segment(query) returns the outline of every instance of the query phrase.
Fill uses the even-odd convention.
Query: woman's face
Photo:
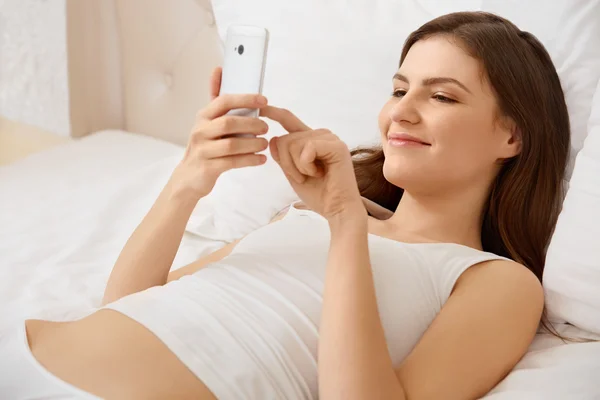
[[[492,90],[482,72],[480,62],[470,56],[460,47],[447,37],[435,36],[418,42],[412,46],[393,81],[393,94],[380,112],[379,123],[385,156],[384,175],[389,182],[408,191],[430,194],[449,189],[464,190],[473,185],[489,184],[500,168],[498,160],[516,155],[520,149],[520,142],[513,137],[514,127],[508,123],[501,123],[504,119],[498,117],[496,101]],[[405,140],[410,136],[426,144],[420,144]]]

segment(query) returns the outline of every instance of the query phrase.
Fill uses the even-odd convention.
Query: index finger
[[[222,94],[217,97],[208,104],[200,113],[203,117],[211,120],[224,115],[234,109],[246,108],[251,109],[263,108],[267,104],[267,100],[264,96],[257,94]]]
[[[260,110],[260,116],[262,116],[275,121],[279,123],[284,129],[290,133],[312,130],[306,125],[296,116],[291,112],[289,110],[272,106],[266,106]]]

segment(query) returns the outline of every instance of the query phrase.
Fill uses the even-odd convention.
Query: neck
[[[384,229],[402,241],[416,241],[454,243],[461,244],[478,249],[482,249],[481,235],[482,211],[488,196],[488,192],[471,186],[453,192],[437,193],[433,195],[420,195],[405,191],[393,217],[381,223],[387,225]]]

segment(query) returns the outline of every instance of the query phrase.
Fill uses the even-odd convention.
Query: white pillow
[[[228,171],[219,178],[213,190],[210,194],[199,201],[187,224],[186,231],[209,239],[230,242],[242,237],[256,229],[267,224],[273,216],[287,205],[297,200],[297,196],[275,162],[269,158],[266,164],[262,166]]]
[[[600,0],[586,1],[561,0],[557,1],[531,0],[527,2],[478,0],[445,1],[439,0],[352,0],[306,0],[293,2],[277,0],[211,0],[220,36],[223,40],[227,27],[232,24],[252,24],[269,28],[271,36],[263,91],[273,105],[289,108],[313,128],[329,128],[351,146],[379,143],[377,115],[391,92],[391,77],[397,68],[403,44],[409,33],[436,16],[459,10],[490,10],[509,17],[523,28],[532,32],[546,45],[556,64],[565,88],[572,119],[574,154],[579,150],[585,136],[585,124],[589,116],[591,98],[600,74],[600,30],[593,17],[600,14]],[[232,171],[221,177],[214,192],[200,203],[187,227],[191,232],[205,232],[208,221],[227,221],[220,225],[234,224],[235,232],[216,229],[214,233],[222,240],[232,240],[269,222],[273,211],[284,207],[294,194],[275,164],[271,163],[263,167]],[[283,133],[278,126],[270,123],[271,131],[267,137]],[[260,203],[252,202],[251,196],[261,195]]]
[[[549,317],[553,321],[562,323],[567,322],[586,330],[600,334],[600,83],[594,97],[591,116],[589,120],[589,133],[582,150],[578,154],[568,192],[548,252],[543,280]]]
[[[571,152],[567,175],[570,178],[577,153],[582,149],[587,133],[587,125],[591,110],[591,104],[600,76],[600,0],[562,0],[556,1],[534,0],[525,1],[517,0],[484,0],[484,10],[496,13],[512,21],[521,29],[533,33],[545,46],[552,58],[561,80],[569,111],[571,127]]]

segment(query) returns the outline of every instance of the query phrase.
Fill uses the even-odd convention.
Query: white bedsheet
[[[548,335],[538,335],[530,347],[527,353],[507,377],[493,390],[484,399],[489,400],[595,400],[600,399],[600,342],[574,343],[565,344],[558,338]],[[572,338],[600,339],[600,336],[589,334],[571,326],[561,325],[556,327],[561,335]]]
[[[153,203],[183,153],[183,148],[147,137],[116,131],[106,131],[31,156],[14,164],[0,168],[0,326],[25,318],[43,318],[55,320],[67,320],[82,316],[99,306],[105,285],[111,269],[127,239]],[[178,268],[223,245],[223,243],[186,234],[174,263],[174,268]]]
[[[99,305],[111,268],[128,237],[152,204],[183,152],[180,147],[146,137],[108,130],[32,156],[15,164],[0,168],[0,327],[27,318],[42,318],[54,320],[69,320],[86,315]],[[492,400],[519,399],[527,400],[600,399],[600,343],[563,344],[555,338],[540,335],[533,343],[528,353],[506,379],[485,398]],[[221,242],[186,234],[176,258],[174,268],[178,268],[223,245]],[[586,334],[564,325],[560,332],[578,338]]]

